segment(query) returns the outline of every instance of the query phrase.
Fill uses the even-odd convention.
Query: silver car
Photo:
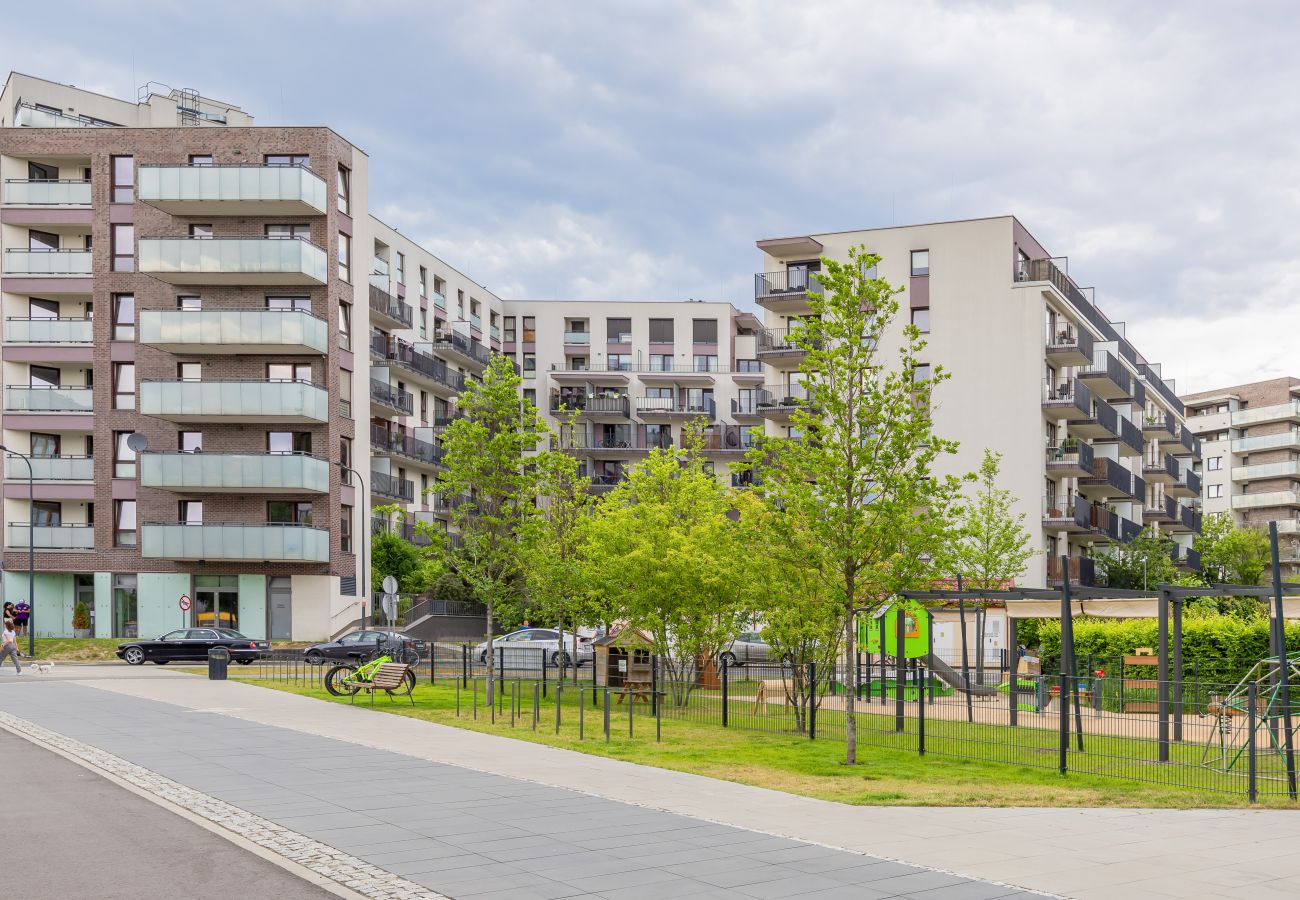
[[[562,660],[569,666],[574,665],[572,633],[563,634],[563,649],[561,645],[561,632],[555,629],[539,628],[525,628],[494,638],[493,643],[493,660],[502,662],[506,668],[540,668],[544,659],[546,664],[558,667]],[[580,667],[589,663],[595,658],[591,639],[579,635],[576,664]],[[473,655],[481,663],[487,663],[487,641],[474,646]]]
[[[772,659],[771,649],[758,632],[744,632],[737,636],[719,655],[719,660],[726,663],[728,667],[742,666],[748,662],[765,663]]]

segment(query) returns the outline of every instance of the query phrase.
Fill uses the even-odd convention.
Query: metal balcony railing
[[[417,439],[411,435],[398,432],[391,432],[382,425],[371,423],[371,446],[381,452],[397,454],[412,459],[433,464],[441,464],[443,460],[443,453],[440,447],[430,442]]]
[[[1051,323],[1045,323],[1045,345],[1048,353],[1072,351],[1076,352],[1091,359],[1093,355],[1093,340],[1091,334],[1070,323],[1052,325]]]
[[[389,474],[373,471],[370,474],[372,492],[377,495],[409,503],[413,501],[415,491],[413,482]]]
[[[1090,445],[1077,440],[1072,443],[1059,446],[1047,446],[1045,453],[1045,461],[1049,467],[1082,469],[1092,472],[1094,465],[1094,448]]]
[[[391,320],[400,323],[400,327],[411,328],[413,321],[413,312],[410,306],[380,287],[373,284],[369,286],[369,307],[371,311],[387,317]]]
[[[371,379],[370,384],[370,392],[372,400],[399,411],[404,415],[411,415],[413,408],[413,399],[412,395],[389,384]]]
[[[1044,380],[1042,403],[1046,409],[1073,408],[1086,414],[1090,413],[1092,404],[1092,394],[1086,385],[1073,378],[1056,380]]]
[[[451,352],[459,354],[477,365],[485,366],[491,362],[491,351],[481,343],[461,334],[452,331],[440,333],[435,338],[431,345],[433,349],[442,352]]]
[[[1108,458],[1099,458],[1094,460],[1092,476],[1079,480],[1082,486],[1106,488],[1106,496],[1132,495],[1133,491],[1132,473],[1116,461]]]
[[[809,291],[820,292],[824,289],[817,279],[817,274],[798,269],[790,269],[785,271],[755,274],[755,300],[779,299],[786,296],[805,294]]]

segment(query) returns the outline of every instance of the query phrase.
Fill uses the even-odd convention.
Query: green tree
[[[766,440],[750,455],[763,493],[806,525],[818,559],[813,567],[826,578],[826,602],[833,605],[846,659],[855,658],[855,615],[879,613],[896,591],[928,584],[936,575],[934,564],[952,527],[951,507],[960,490],[960,479],[936,473],[936,462],[956,452],[956,444],[934,433],[931,404],[933,389],[948,377],[941,367],[924,365],[921,355],[925,345],[916,326],[904,326],[900,342],[889,329],[899,310],[898,289],[874,274],[880,258],[854,246],[846,263],[823,257],[817,279],[825,290],[808,294],[812,316],[790,327],[790,339],[806,351],[802,365],[804,401],[791,416],[799,437],[793,440]],[[856,667],[850,666],[850,687],[845,696],[847,763],[857,763]],[[887,341],[898,348],[893,360],[880,347]]]
[[[745,562],[747,551],[740,542],[736,523],[727,516],[731,506],[729,492],[705,466],[697,448],[655,450],[602,499],[585,527],[587,579],[610,606],[610,615],[650,635],[655,653],[663,661],[668,691],[675,705],[684,705],[696,683],[700,662],[712,658],[737,635],[750,614],[753,603]]]
[[[1096,556],[1096,565],[1105,577],[1107,586],[1120,589],[1149,590],[1159,585],[1177,583],[1179,576],[1170,553],[1175,543],[1172,539],[1149,527],[1132,540],[1114,547]]]
[[[400,536],[386,530],[372,535],[370,548],[372,567],[372,590],[376,595],[380,591],[383,579],[387,574],[397,578],[399,594],[421,594],[428,590],[440,573],[437,563],[427,557],[421,550]]]
[[[972,589],[996,590],[1008,587],[1023,575],[1028,561],[1036,552],[1030,546],[1030,535],[1023,525],[1026,517],[1023,512],[1014,512],[1015,498],[1011,491],[998,486],[1002,454],[986,449],[978,474],[977,486],[973,496],[961,508],[957,518],[957,534],[952,550],[951,571],[962,574],[966,586]]]
[[[1264,529],[1237,526],[1231,513],[1224,512],[1205,517],[1202,523],[1202,533],[1193,541],[1193,546],[1201,555],[1202,571],[1208,583],[1227,583],[1245,585],[1262,585],[1271,569],[1271,543]]]
[[[524,455],[536,449],[547,432],[534,406],[520,395],[520,378],[508,358],[495,354],[480,381],[470,381],[458,401],[459,416],[448,428],[443,439],[445,469],[432,489],[457,500],[450,517],[461,539],[449,545],[448,556],[452,569],[486,607],[485,628],[489,659],[492,652],[494,619],[522,601],[523,550],[519,538],[536,513],[538,478],[535,460]],[[494,674],[489,666],[487,678],[487,696],[490,703],[494,695]]]

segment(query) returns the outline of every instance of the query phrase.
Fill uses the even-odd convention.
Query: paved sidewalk
[[[502,776],[439,763],[282,727],[231,718],[231,710],[198,709],[130,696],[126,690],[102,690],[106,682],[53,681],[0,689],[0,710],[133,763],[418,884],[454,898],[549,900],[574,897],[632,900],[670,896],[697,898],[913,898],[917,900],[988,900],[1025,894],[1012,888]],[[201,698],[219,696],[254,702],[270,691],[227,682],[214,694],[208,682],[192,678],[185,685]],[[339,708],[370,736],[389,719],[364,710]],[[175,678],[133,683],[176,686]]]

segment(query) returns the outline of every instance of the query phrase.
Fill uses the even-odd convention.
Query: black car
[[[328,660],[358,662],[366,659],[377,651],[390,655],[393,659],[410,664],[417,664],[425,647],[425,642],[413,639],[401,632],[366,629],[347,634],[334,641],[314,645],[305,649],[304,653],[307,663],[319,666]]]
[[[210,648],[223,647],[230,651],[232,660],[245,665],[270,654],[269,641],[253,639],[227,628],[187,628],[170,632],[155,640],[138,640],[120,644],[115,652],[117,656],[132,665],[140,665],[149,660],[162,666],[172,661],[206,661]]]

